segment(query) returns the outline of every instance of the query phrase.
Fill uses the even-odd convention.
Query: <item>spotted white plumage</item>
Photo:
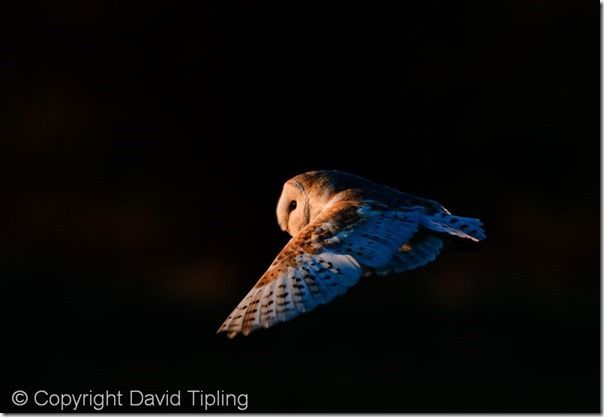
[[[330,301],[357,283],[361,276],[374,274],[383,275],[401,272],[423,266],[436,258],[444,243],[436,234],[443,233],[475,241],[483,240],[486,236],[478,219],[455,216],[438,203],[398,191],[350,174],[336,171],[313,171],[295,177],[286,182],[277,207],[277,217],[281,228],[293,236],[271,265],[218,330],[232,337],[239,333],[246,335],[261,327],[267,328],[279,322],[286,321]]]

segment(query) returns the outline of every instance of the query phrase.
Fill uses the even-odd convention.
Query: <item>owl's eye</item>
[[[296,200],[292,200],[289,205],[289,212],[290,212],[296,209],[297,205],[297,201]]]

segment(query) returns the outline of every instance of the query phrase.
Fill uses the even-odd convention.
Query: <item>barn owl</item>
[[[277,205],[276,213],[279,226],[292,237],[268,269],[220,327],[218,333],[225,332],[230,339],[239,333],[246,335],[259,328],[268,328],[277,323],[286,321],[331,301],[357,283],[362,276],[398,273],[423,266],[435,259],[444,244],[439,234],[447,234],[474,241],[480,241],[486,238],[480,219],[453,215],[439,203],[402,192],[348,173],[337,171],[312,171],[294,177],[285,183]]]

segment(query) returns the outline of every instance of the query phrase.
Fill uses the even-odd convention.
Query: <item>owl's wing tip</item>
[[[217,330],[215,334],[218,335],[222,333],[226,334],[228,336],[237,332],[235,331],[233,331],[232,327],[228,325],[229,324],[225,321]]]
[[[436,215],[424,216],[422,219],[422,225],[428,229],[433,231],[450,234],[464,239],[468,239],[474,242],[480,242],[486,239],[486,233],[485,233],[482,221],[476,218],[458,216],[445,213],[437,213]]]
[[[219,335],[222,333],[224,333],[228,339],[233,339],[238,333],[238,331],[230,331],[230,332],[225,329],[223,329],[222,327],[218,329],[215,334],[218,335]]]

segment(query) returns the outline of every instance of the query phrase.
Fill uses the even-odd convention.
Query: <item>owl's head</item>
[[[334,196],[340,192],[351,187],[354,180],[360,180],[357,176],[337,171],[312,171],[293,177],[285,183],[277,205],[277,220],[282,230],[287,232],[292,236],[296,235],[299,231],[316,218],[325,208],[329,203],[334,201]]]

